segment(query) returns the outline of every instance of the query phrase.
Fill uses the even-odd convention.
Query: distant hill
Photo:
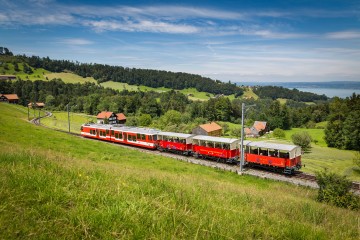
[[[32,74],[32,68],[37,69],[43,69],[55,73],[60,73],[66,71],[74,73],[84,78],[91,77],[95,79],[99,83],[110,81],[126,83],[130,85],[145,86],[155,88],[164,87],[179,90],[190,88],[194,88],[200,92],[206,92],[214,94],[219,94],[230,95],[235,94],[239,96],[243,94],[243,89],[230,82],[225,83],[219,80],[215,80],[198,75],[179,72],[173,72],[156,70],[129,68],[118,66],[113,66],[101,64],[91,64],[74,62],[67,60],[53,60],[48,57],[44,58],[33,56],[30,57],[25,55],[9,56],[7,55],[0,58],[1,64],[5,64],[4,68],[10,69],[4,62],[11,62],[16,68],[20,63],[25,67],[28,73]]]

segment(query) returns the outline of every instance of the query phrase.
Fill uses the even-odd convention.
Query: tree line
[[[297,89],[292,89],[292,90],[287,88],[276,86],[257,86],[253,88],[254,93],[256,93],[259,97],[264,98],[278,99],[279,98],[291,99],[295,101],[301,102],[305,102],[324,101],[328,99],[329,98],[325,95],[320,95],[313,93],[300,91]]]
[[[180,72],[173,72],[157,70],[130,68],[118,66],[112,66],[104,64],[74,62],[67,60],[53,60],[48,57],[31,56],[21,55],[17,55],[16,60],[27,64],[34,68],[43,68],[52,72],[56,72],[71,71],[83,77],[92,77],[97,80],[98,83],[109,81],[121,82],[130,84],[131,85],[142,85],[155,88],[163,87],[180,90],[188,88],[194,88],[201,92],[206,92],[216,94],[223,94],[228,95],[235,94],[239,96],[243,94],[243,89],[230,82],[223,82],[219,80],[215,80],[205,77],[199,75]]]

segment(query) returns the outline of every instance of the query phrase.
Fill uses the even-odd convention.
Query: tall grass
[[[109,239],[117,238],[126,239],[173,239],[340,239],[356,239],[360,237],[358,225],[360,213],[317,203],[315,190],[267,180],[244,176],[186,163],[119,147],[113,144],[92,141],[31,125],[21,119],[26,119],[26,115],[10,105],[0,104],[1,115],[0,120],[0,185],[0,239],[24,238],[29,239],[69,238],[84,239],[88,238]]]

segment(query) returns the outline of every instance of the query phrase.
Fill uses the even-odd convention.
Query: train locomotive
[[[243,141],[244,153],[240,151],[240,139],[207,136],[169,132],[164,132],[154,129],[103,124],[83,124],[81,127],[81,135],[84,137],[144,148],[175,153],[185,155],[191,155],[197,158],[211,159],[219,162],[239,164],[241,158],[241,154],[244,154],[245,164],[250,167],[260,167],[287,174],[292,174],[301,168],[301,148],[295,145],[281,144],[263,141]]]

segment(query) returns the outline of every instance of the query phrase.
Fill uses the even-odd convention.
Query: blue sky
[[[92,63],[100,63],[130,67],[193,73],[225,81],[239,82],[246,81],[263,81],[267,82],[290,81],[340,81],[345,80],[360,81],[360,1],[342,0],[292,0],[198,1],[104,1],[8,0],[0,0],[0,46],[6,46],[16,54],[22,54]]]

